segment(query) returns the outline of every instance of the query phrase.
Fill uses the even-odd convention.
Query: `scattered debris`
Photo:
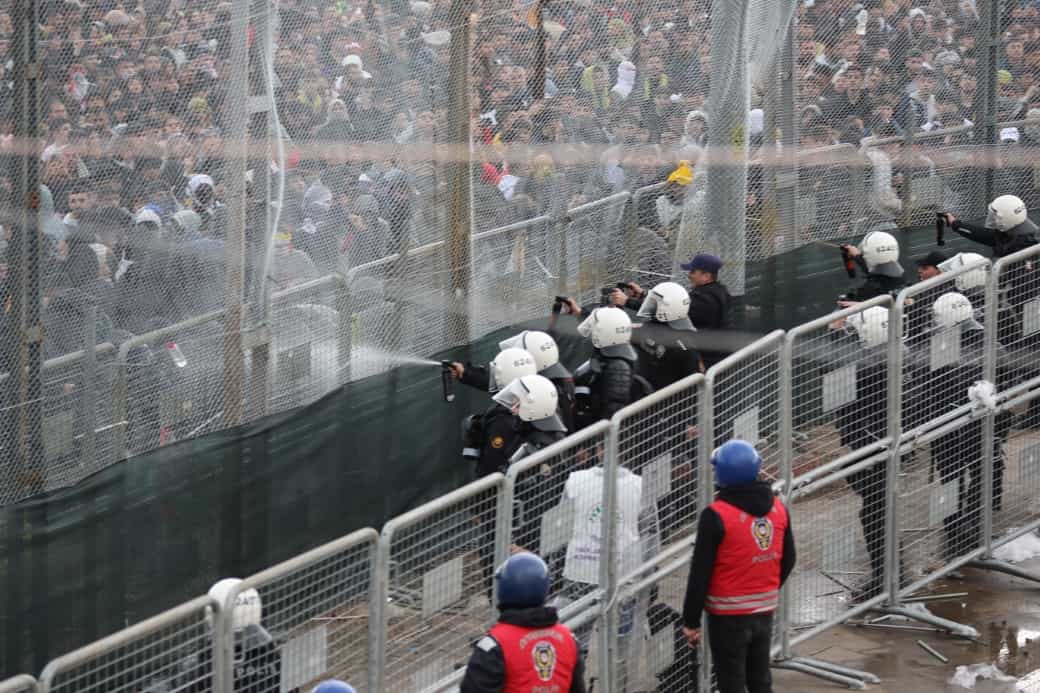
[[[945,656],[926,643],[922,640],[917,640],[916,642],[920,647],[940,661],[944,663],[948,663],[949,659]]]

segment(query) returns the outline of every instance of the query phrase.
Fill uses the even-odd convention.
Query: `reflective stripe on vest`
[[[710,506],[719,516],[723,524],[723,539],[718,549],[705,603],[706,611],[718,615],[742,615],[771,612],[777,609],[780,583],[780,565],[783,543],[788,524],[787,511],[778,499],[774,499],[773,508],[762,518],[755,517],[725,501],[716,501]]]
[[[574,670],[577,664],[578,654],[576,641],[570,630],[561,624],[540,628],[529,628],[498,622],[488,633],[501,647],[505,666],[505,678],[502,693],[531,693],[535,691],[556,691],[563,693],[570,689]]]

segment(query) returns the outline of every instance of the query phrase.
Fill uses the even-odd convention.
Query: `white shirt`
[[[602,532],[602,498],[604,478],[604,467],[596,467],[571,473],[566,483],[562,502],[573,504],[574,518],[571,539],[567,547],[563,574],[564,578],[576,582],[594,584],[599,583],[599,566]],[[656,507],[652,504],[643,510],[644,523],[648,525],[644,537],[639,536],[642,493],[642,478],[622,467],[618,469],[616,543],[619,577],[634,571],[643,561],[646,550],[656,545],[658,538],[656,528]]]

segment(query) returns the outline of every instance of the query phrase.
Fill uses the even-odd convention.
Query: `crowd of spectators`
[[[53,199],[44,223],[44,283],[48,308],[94,301],[112,329],[136,334],[221,304],[228,176],[223,137],[244,105],[228,95],[231,48],[231,3],[208,0],[40,0],[41,115],[40,174]],[[535,5],[528,0],[477,3],[472,28],[471,121],[478,162],[472,168],[474,218],[480,231],[668,179],[660,198],[648,197],[635,213],[639,232],[662,258],[670,254],[684,199],[704,182],[694,173],[709,130],[708,94],[712,80],[710,0],[616,0],[593,4],[571,0],[543,3],[543,32],[534,31]],[[280,0],[274,26],[272,90],[287,154],[280,169],[254,150],[247,178],[247,289],[255,288],[263,265],[266,218],[278,219],[273,262],[263,279],[280,287],[371,261],[405,246],[445,238],[449,224],[450,176],[434,145],[449,142],[449,56],[452,37],[462,30],[447,0]],[[978,13],[973,0],[799,0],[796,42],[800,147],[812,148],[901,134],[908,127],[923,131],[977,123]],[[1000,56],[998,112],[1000,120],[1039,115],[1037,73],[1040,68],[1040,11],[1035,1],[1006,2]],[[0,182],[0,195],[11,195],[17,170],[12,42],[14,2],[0,3],[0,145],[12,166]],[[872,149],[874,207],[881,214],[898,214],[905,167],[928,167],[927,148],[908,155],[897,145]],[[757,84],[748,123],[754,158],[767,128],[761,86]],[[1012,145],[1034,142],[1035,128],[1005,128],[1000,137]],[[760,218],[761,176],[750,176],[749,219]],[[267,76],[258,60],[249,70],[253,92],[262,93]],[[266,138],[267,113],[253,114],[249,134]],[[546,43],[543,84],[535,50],[542,36]],[[802,183],[806,193],[827,183],[811,174]],[[970,143],[975,134],[966,131],[939,143]],[[280,208],[270,204],[281,179],[286,189]],[[264,44],[253,26],[248,37],[254,49]],[[50,340],[51,355],[67,348]]]

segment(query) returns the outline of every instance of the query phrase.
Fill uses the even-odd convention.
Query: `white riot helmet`
[[[968,298],[958,292],[945,293],[937,299],[933,305],[933,317],[935,325],[940,328],[950,328],[973,318],[973,308]]]
[[[235,631],[241,630],[247,626],[254,625],[260,626],[262,619],[262,604],[259,594],[256,589],[250,588],[237,593],[232,613],[232,626]],[[210,588],[208,594],[220,604],[222,608],[226,608],[226,600],[233,589],[243,581],[237,578],[227,578],[219,581]]]
[[[655,286],[649,291],[638,312],[639,317],[652,318],[659,322],[668,324],[678,329],[693,329],[688,317],[690,302],[689,294],[682,286],[673,282],[664,282]]]
[[[988,278],[987,268],[988,262],[985,257],[977,253],[959,253],[937,266],[943,272],[951,272],[969,265],[982,263],[982,266],[959,275],[954,278],[955,285],[959,293],[985,286]]]
[[[869,269],[873,271],[875,267],[891,263],[897,263],[899,258],[899,246],[895,237],[884,231],[871,231],[865,235],[860,244],[859,248]]]
[[[625,311],[616,307],[602,307],[594,310],[578,327],[578,332],[592,342],[593,346],[606,356],[623,357],[635,360],[636,356],[630,343],[632,332],[632,325],[631,320]]]
[[[493,397],[495,401],[513,411],[523,421],[532,423],[537,429],[550,431],[565,430],[557,414],[558,394],[556,388],[551,381],[543,376],[534,374],[520,377],[510,383]]]
[[[889,320],[889,309],[881,306],[876,306],[850,316],[845,322],[855,330],[861,344],[865,348],[872,348],[886,343],[888,338]]]
[[[1023,202],[1019,197],[1012,195],[1003,195],[994,199],[989,206],[985,227],[1006,232],[1026,221],[1027,217],[1027,210]]]
[[[549,378],[566,378],[571,374],[559,362],[559,351],[556,342],[549,334],[539,331],[527,330],[515,336],[500,342],[499,347],[503,350],[511,348],[524,349],[533,356],[537,369],[537,373]]]
[[[534,358],[528,351],[518,348],[508,348],[502,350],[489,365],[489,392],[497,392],[517,378],[528,375],[533,375],[537,373],[537,366]]]

